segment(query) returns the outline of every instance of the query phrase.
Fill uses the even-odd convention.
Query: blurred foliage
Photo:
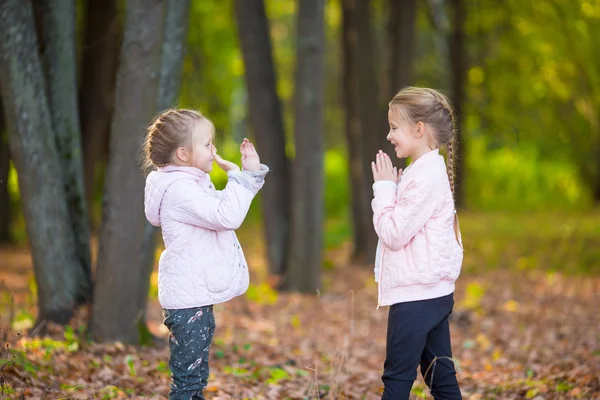
[[[466,204],[470,211],[572,211],[589,209],[593,204],[591,193],[594,182],[599,179],[600,123],[600,54],[594,46],[600,35],[600,0],[546,0],[537,2],[478,0],[467,0],[466,39],[468,65],[465,109],[461,131],[467,142],[465,181]],[[217,131],[216,143],[221,155],[239,163],[239,144],[244,137],[253,137],[246,119],[247,99],[245,90],[243,57],[239,48],[232,0],[207,0],[191,3],[187,50],[184,66],[180,106],[200,109],[214,121]],[[325,19],[326,25],[325,133],[326,137],[324,208],[326,215],[326,246],[338,246],[350,233],[349,213],[350,199],[348,168],[345,148],[344,115],[341,86],[341,20],[340,1],[327,2]],[[277,79],[277,90],[282,100],[289,156],[293,158],[293,106],[295,58],[296,2],[292,0],[266,0],[266,10],[269,20]],[[448,15],[442,15],[437,26],[433,24],[432,10],[422,2],[417,15],[414,78],[417,85],[437,87],[449,94],[451,79],[447,50]],[[385,32],[385,1],[377,0],[372,3],[374,28],[378,56],[372,62],[383,72],[382,42]],[[14,233],[20,242],[26,238],[23,220],[20,214],[14,221]],[[17,179],[13,168],[10,178],[10,192],[15,204],[20,203]],[[217,187],[223,187],[227,175],[216,166],[212,175]],[[258,222],[260,218],[260,196],[250,209],[249,220]],[[94,221],[100,219],[101,201],[99,196],[92,208]]]
[[[590,186],[595,176],[595,150],[599,149],[598,110],[592,105],[600,103],[600,76],[596,68],[600,58],[593,50],[593,37],[600,37],[600,1],[547,0],[534,4],[513,0],[501,3],[489,0],[467,0],[466,32],[469,67],[467,74],[467,99],[462,132],[468,142],[465,175],[468,207],[475,210],[577,209],[591,206]],[[221,153],[236,160],[238,143],[249,134],[244,117],[247,111],[243,75],[243,60],[238,46],[230,0],[223,2],[213,0],[193,4],[182,99],[182,104],[204,109],[216,122]],[[342,102],[340,86],[340,41],[341,15],[338,1],[328,2],[326,13],[327,34],[326,71],[326,169],[325,210],[328,218],[347,218],[349,199]],[[289,155],[293,155],[293,107],[295,48],[295,2],[291,0],[267,1],[277,78],[277,89],[283,104]],[[433,27],[430,8],[420,6],[417,22],[415,80],[417,84],[437,87],[448,92],[451,80],[445,36],[449,26]],[[372,7],[376,38],[380,47],[385,19],[384,2],[374,1]],[[219,182],[225,175],[216,170],[213,177]]]
[[[501,268],[513,270],[524,273],[531,271],[559,272],[569,274],[600,274],[600,213],[596,211],[583,213],[579,211],[567,212],[549,212],[539,211],[512,213],[503,212],[463,213],[460,217],[461,229],[465,246],[463,269],[466,273],[482,273],[486,270]]]

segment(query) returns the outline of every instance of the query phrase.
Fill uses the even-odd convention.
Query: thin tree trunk
[[[285,151],[285,142],[281,103],[276,91],[276,75],[273,60],[268,21],[263,0],[235,0],[235,14],[238,27],[238,34],[244,58],[246,82],[249,100],[249,119],[263,162],[270,166],[269,182],[262,191],[262,205],[268,251],[269,271],[278,276],[284,273],[289,239],[290,203],[290,190],[289,163]]]
[[[118,340],[129,343],[140,343],[140,328],[145,310],[141,310],[139,300],[148,284],[139,278],[144,274],[141,255],[145,221],[143,213],[143,200],[144,180],[138,164],[138,157],[145,134],[145,128],[157,110],[158,84],[166,6],[166,0],[129,0],[127,4],[124,39],[117,79],[115,109],[111,130],[110,155],[105,184],[105,200],[100,236],[96,286],[91,327],[93,335],[100,340]]]
[[[465,78],[467,65],[465,58],[465,45],[464,47],[466,10],[464,0],[450,0],[452,32],[449,38],[449,53],[453,78],[452,83],[452,103],[454,108],[456,128],[456,138],[458,142],[458,154],[455,158],[455,198],[457,203],[457,207],[464,207],[463,185],[464,181],[464,165],[466,144],[465,142],[466,138],[461,131],[461,123],[463,120],[463,109],[465,94]]]
[[[174,105],[179,96],[186,41],[190,0],[167,0],[167,9],[161,58],[160,77],[158,89],[157,110],[164,110]],[[144,235],[142,245],[142,273],[140,278],[144,284],[139,294],[139,308],[143,312],[142,321],[145,325],[150,279],[154,264],[154,258],[158,237],[159,229],[153,226],[145,220]]]
[[[77,298],[84,302],[90,302],[92,297],[90,242],[89,224],[84,190],[83,163],[81,152],[81,139],[77,103],[76,62],[75,51],[75,6],[73,0],[42,0],[37,3],[40,7],[43,22],[41,46],[43,50],[42,59],[46,76],[48,100],[58,153],[60,158],[65,188],[66,199],[70,217],[71,232],[77,245],[78,267],[71,271],[72,277],[78,284]]]
[[[295,108],[295,141],[296,155],[293,171],[292,220],[291,233],[290,259],[286,273],[286,288],[296,291],[313,292],[321,288],[320,276],[322,259],[323,205],[322,199],[324,142],[323,137],[324,67],[324,0],[300,0],[298,9],[297,50]]]
[[[391,149],[390,143],[384,144],[388,129],[382,129],[383,122],[387,121],[387,109],[380,107],[379,102],[379,87],[374,67],[373,59],[375,56],[373,48],[374,38],[369,7],[369,0],[354,0],[356,7],[357,44],[361,54],[357,57],[358,85],[358,111],[362,141],[362,165],[365,181],[362,201],[369,205],[369,213],[371,201],[373,196],[372,187],[373,180],[372,176],[371,163],[375,158],[376,152],[380,149],[389,153]],[[367,234],[366,249],[367,263],[374,263],[377,244],[377,237],[371,220]],[[396,157],[392,153],[390,157]]]
[[[386,132],[378,132],[378,121],[382,118],[387,118],[387,110],[381,110],[379,106],[379,87],[373,60],[375,56],[373,49],[374,39],[373,30],[371,24],[371,13],[369,7],[370,0],[355,0],[356,6],[357,40],[358,46],[361,51],[357,64],[358,70],[359,104],[359,112],[361,124],[361,130],[363,138],[363,168],[367,177],[372,176],[371,171],[370,164],[379,149],[386,151],[381,145],[385,139]],[[371,182],[373,178],[369,178]]]
[[[83,52],[82,79],[79,98],[79,104],[83,151],[85,178],[85,192],[88,205],[92,204],[94,192],[96,185],[96,171],[99,163],[104,161],[109,138],[110,125],[114,107],[116,73],[122,36],[122,22],[118,15],[117,0],[89,0],[86,11],[85,34]]]
[[[11,203],[10,194],[8,188],[8,181],[10,169],[10,154],[8,138],[6,129],[5,119],[1,95],[0,98],[0,243],[8,243],[12,241],[11,230]]]
[[[386,94],[386,101],[390,101],[395,94],[404,86],[412,85],[412,76],[414,59],[415,37],[415,27],[418,7],[417,0],[388,0],[389,4],[389,17],[387,25],[388,45],[389,53],[387,71],[388,84]]]
[[[0,4],[0,20],[5,21],[0,27],[0,85],[4,101],[11,152],[18,174],[27,230],[30,243],[38,291],[38,323],[46,322],[67,323],[78,303],[79,283],[72,272],[80,270],[76,244],[72,231],[65,193],[61,162],[52,131],[52,121],[46,95],[46,91],[38,47],[32,5],[30,1],[16,0],[3,0]]]
[[[402,87],[413,85],[412,73],[414,61],[415,31],[418,4],[416,0],[388,0],[387,41],[388,53],[387,57],[386,83],[382,89],[385,98],[380,108],[385,111],[389,102]],[[403,169],[406,165],[406,159],[397,160],[385,136],[389,129],[387,117],[378,119],[381,142],[380,146],[388,153],[397,167]]]
[[[351,191],[353,234],[353,247],[352,262],[363,264],[373,263],[375,256],[377,240],[372,221],[372,213],[369,198],[364,194],[369,193],[370,189],[368,184],[370,177],[365,175],[363,153],[363,138],[361,134],[361,122],[359,116],[359,105],[360,97],[358,89],[358,72],[357,65],[360,54],[358,50],[356,18],[356,0],[342,0],[342,15],[343,29],[342,36],[343,58],[343,96],[345,108],[346,123],[345,127],[347,144],[348,148]]]

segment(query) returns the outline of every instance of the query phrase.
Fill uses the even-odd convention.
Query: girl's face
[[[199,169],[207,173],[212,172],[213,162],[213,134],[208,124],[205,121],[196,123],[196,132],[194,132],[194,138],[193,149],[191,153],[191,166]]]
[[[189,166],[197,168],[207,173],[212,172],[213,162],[213,145],[212,141],[213,135],[209,124],[204,121],[195,122],[195,130],[192,134],[192,141],[191,146],[183,146],[178,148],[176,152],[176,164],[185,166]]]
[[[419,122],[415,124],[408,121],[401,120],[399,114],[391,109],[388,112],[388,118],[390,129],[387,138],[394,146],[397,158],[406,158],[411,157],[414,161],[423,154],[432,150],[435,148],[435,143],[429,130],[429,125]]]
[[[388,112],[388,118],[390,129],[387,138],[394,146],[395,153],[398,158],[402,158],[413,157],[419,144],[419,139],[417,135],[417,125],[405,121],[401,121],[397,113],[392,112],[392,108]]]

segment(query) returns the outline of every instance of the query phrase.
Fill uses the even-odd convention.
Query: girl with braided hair
[[[378,306],[390,306],[387,331],[386,357],[382,379],[384,386],[383,399],[408,399],[419,365],[423,376],[435,399],[462,399],[452,358],[449,324],[449,316],[453,309],[455,284],[461,269],[463,257],[462,242],[454,200],[454,160],[457,147],[455,119],[448,99],[438,91],[427,88],[406,87],[396,94],[389,104],[388,117],[390,128],[387,138],[394,146],[397,158],[411,158],[412,162],[404,171],[395,169],[389,156],[380,150],[372,164],[374,198],[372,202],[374,227],[379,237],[379,241],[375,263],[375,279],[378,284]],[[446,149],[448,164],[439,152],[440,147]]]

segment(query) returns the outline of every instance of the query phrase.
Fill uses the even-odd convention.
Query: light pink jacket
[[[380,181],[373,184],[374,196],[372,203],[374,215],[373,221],[379,240],[375,265],[375,278],[378,283],[378,306],[385,306],[397,303],[429,299],[445,296],[454,292],[455,282],[460,273],[463,257],[462,243],[458,243],[454,230],[454,219],[455,207],[443,158],[436,149],[423,155],[404,170],[398,185],[391,181]]]
[[[196,168],[190,167],[167,166],[150,173],[146,179],[145,196],[145,214],[150,223],[161,227],[165,248],[160,257],[158,276],[158,294],[161,307],[168,309],[179,309],[197,307],[224,302],[245,292],[249,284],[248,268],[242,249],[234,232],[244,220],[254,197],[263,186],[268,167],[261,164],[261,171],[254,173],[246,171],[229,171],[227,186],[221,192],[215,189],[208,174]]]

